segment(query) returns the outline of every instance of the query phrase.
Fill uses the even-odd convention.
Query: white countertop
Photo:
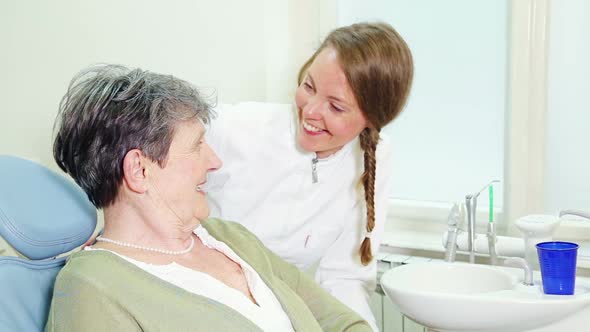
[[[386,254],[408,254],[414,256],[422,256],[428,258],[440,258],[444,255],[445,249],[442,243],[443,232],[424,231],[420,231],[404,229],[390,229],[385,232],[381,245],[380,252]],[[580,245],[578,252],[578,268],[583,269],[588,269],[590,274],[590,241],[574,241]],[[477,255],[483,257],[488,255]]]

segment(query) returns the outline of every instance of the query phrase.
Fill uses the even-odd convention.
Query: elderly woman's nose
[[[208,171],[214,171],[219,169],[222,167],[223,163],[219,157],[217,155],[214,150],[210,148],[209,151],[209,159],[208,157],[209,162],[208,167]]]

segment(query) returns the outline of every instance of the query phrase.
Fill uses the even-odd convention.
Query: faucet
[[[504,265],[508,266],[512,266],[521,267],[524,269],[524,273],[523,284],[527,286],[532,286],[534,285],[533,280],[533,271],[531,267],[525,259],[518,257],[509,257],[504,261]]]
[[[492,180],[479,191],[473,194],[466,195],[465,202],[467,211],[468,227],[468,239],[469,263],[475,263],[475,253],[476,231],[476,217],[477,199],[482,192],[495,183],[500,182],[499,180]],[[488,223],[488,231],[487,233],[490,257],[492,265],[497,265],[497,256],[495,248],[496,237],[495,236],[495,227],[493,223]]]

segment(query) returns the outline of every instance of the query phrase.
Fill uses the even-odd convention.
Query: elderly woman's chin
[[[210,211],[207,199],[205,195],[203,195],[203,197],[197,201],[197,203],[195,211],[195,217],[199,220],[201,221],[207,219],[209,215]]]

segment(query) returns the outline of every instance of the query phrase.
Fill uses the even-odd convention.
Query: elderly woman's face
[[[209,211],[206,194],[200,187],[207,181],[207,173],[220,168],[222,163],[215,153],[205,141],[204,135],[205,129],[200,121],[195,120],[181,123],[177,126],[170,147],[167,161],[164,168],[157,167],[157,175],[158,189],[163,197],[164,202],[181,221],[185,222],[195,218],[202,220],[208,217]]]

